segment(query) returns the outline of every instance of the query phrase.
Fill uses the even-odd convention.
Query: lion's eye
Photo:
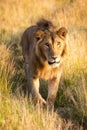
[[[59,48],[61,46],[61,42],[58,42],[57,45]]]
[[[47,43],[44,45],[47,47],[49,47],[49,44]]]
[[[36,40],[39,41],[40,39],[40,37],[36,37]]]

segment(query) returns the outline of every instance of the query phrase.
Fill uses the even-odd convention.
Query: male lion
[[[63,60],[66,54],[67,45],[66,42],[66,37],[67,31],[65,27],[61,27],[61,28],[57,30],[53,23],[47,20],[40,20],[36,25],[32,26],[25,30],[25,31],[23,34],[21,44],[22,42],[22,47],[23,55],[25,63],[25,69],[27,78],[28,86],[28,95],[32,94],[34,101],[38,101],[44,104],[48,104],[48,106],[53,107],[54,105],[55,100],[61,75],[63,63]],[[40,78],[44,78],[44,79],[48,80],[48,95],[47,102],[43,99],[39,92],[39,80]]]

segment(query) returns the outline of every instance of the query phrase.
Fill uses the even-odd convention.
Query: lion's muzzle
[[[48,61],[49,66],[50,65],[53,66],[58,67],[60,63],[60,58],[56,57],[51,59]]]

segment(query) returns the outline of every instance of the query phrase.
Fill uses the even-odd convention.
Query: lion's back
[[[32,50],[33,52],[32,47],[34,43],[34,34],[37,29],[37,26],[32,26],[28,28],[24,31],[24,32],[22,36],[21,42],[23,55],[25,56],[26,55],[29,53],[29,50]]]
[[[37,26],[32,26],[28,28],[24,31],[24,32],[22,36],[22,42],[20,43],[25,44],[24,42],[29,42],[27,43],[31,42],[32,44],[31,40],[34,40],[34,34],[37,29]]]

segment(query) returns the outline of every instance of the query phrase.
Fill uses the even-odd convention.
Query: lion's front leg
[[[35,102],[37,102],[41,104],[46,104],[46,102],[42,97],[39,92],[39,79],[37,78],[38,79],[33,79],[32,94],[33,98]]]
[[[57,77],[54,77],[48,81],[48,95],[47,102],[49,110],[50,110],[54,109],[54,105],[57,93],[60,79],[61,75],[61,73],[59,73]]]
[[[39,80],[37,77],[36,79],[32,77],[32,75],[30,71],[29,64],[25,64],[25,70],[27,79],[28,93],[28,97],[30,97],[31,95],[32,99],[36,102],[34,103],[40,102],[38,103],[46,104],[46,102],[42,97],[39,92]]]

